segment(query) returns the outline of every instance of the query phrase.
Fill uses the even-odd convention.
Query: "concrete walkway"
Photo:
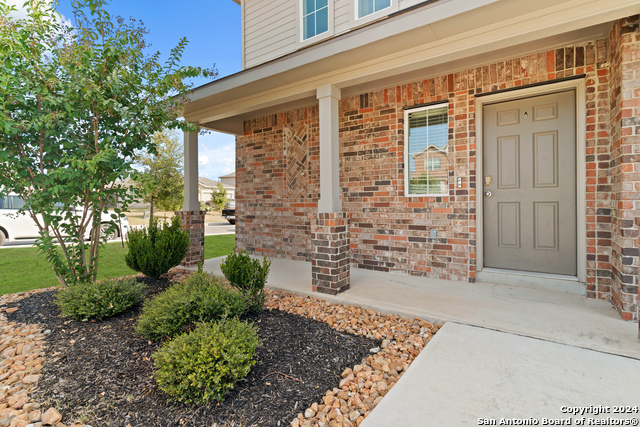
[[[306,262],[274,259],[268,280],[268,287],[338,302],[355,305],[446,324],[415,360],[407,372],[363,423],[362,427],[490,425],[500,425],[501,418],[530,419],[543,426],[543,419],[571,420],[573,426],[583,417],[629,419],[632,426],[640,417],[640,413],[623,414],[605,413],[596,416],[592,413],[576,416],[562,411],[562,406],[577,407],[602,406],[640,405],[640,346],[637,323],[623,321],[610,303],[564,293],[485,283],[474,284],[355,269],[351,269],[351,289],[337,296],[332,296],[311,292],[311,264]],[[223,257],[205,261],[204,270],[222,276],[219,266]]]

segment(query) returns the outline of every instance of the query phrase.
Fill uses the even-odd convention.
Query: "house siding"
[[[611,37],[545,51],[405,84],[399,84],[340,100],[340,182],[344,210],[350,219],[351,266],[444,279],[474,281],[476,274],[476,134],[475,95],[582,74],[586,75],[586,129],[580,130],[586,134],[586,187],[577,190],[586,192],[587,256],[587,297],[613,301],[625,318],[637,318],[637,312],[638,230],[633,221],[640,207],[636,196],[640,193],[640,127],[637,121],[640,92],[638,70],[638,20],[635,16],[613,26]],[[238,197],[237,246],[255,252],[296,259],[310,259],[309,212],[316,212],[319,193],[318,107],[311,106],[245,122],[245,134],[237,139],[237,179]],[[404,197],[404,108],[447,99],[449,110],[449,195],[445,197]],[[436,230],[437,238],[430,238],[430,230]]]
[[[298,19],[296,13],[296,0],[244,0],[243,4],[244,34],[243,41],[244,45],[245,69],[254,66],[293,51],[297,46]]]

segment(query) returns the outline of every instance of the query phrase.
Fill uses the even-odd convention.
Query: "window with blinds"
[[[449,194],[448,181],[449,162],[448,157],[448,104],[439,104],[405,111],[405,123],[407,127],[405,134],[405,195],[410,196],[445,196]]]

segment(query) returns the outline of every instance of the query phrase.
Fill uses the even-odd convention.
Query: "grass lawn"
[[[27,248],[8,248],[0,249],[0,295],[13,293],[48,287],[57,286],[58,283],[50,265],[34,246]],[[124,249],[119,242],[107,243],[100,251],[100,259],[98,267],[98,278],[103,279],[135,274],[136,272],[128,268],[124,260],[124,256],[127,252],[126,243]],[[235,235],[205,236],[205,259],[226,255],[234,251],[235,241]]]
[[[235,246],[235,234],[228,234],[226,235],[205,236],[204,251],[204,256],[205,260],[207,259],[214,258],[227,255],[233,253]]]

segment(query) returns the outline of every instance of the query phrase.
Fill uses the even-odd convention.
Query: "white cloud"
[[[10,13],[9,15],[14,18],[19,19],[25,19],[29,16],[27,10],[24,6],[25,0],[6,0],[6,4],[10,6],[16,6],[17,10]],[[67,18],[60,14],[58,14],[59,22],[65,23],[64,24],[69,27],[73,27],[72,26],[71,20]],[[46,0],[45,2],[48,7],[51,7],[51,0]]]
[[[213,132],[211,133],[199,136],[199,176],[211,179],[216,180],[221,176],[229,174],[235,170],[235,136]],[[208,159],[207,163],[202,162],[203,158]]]
[[[198,160],[199,165],[208,165],[210,162],[208,157],[204,155],[199,155]]]

